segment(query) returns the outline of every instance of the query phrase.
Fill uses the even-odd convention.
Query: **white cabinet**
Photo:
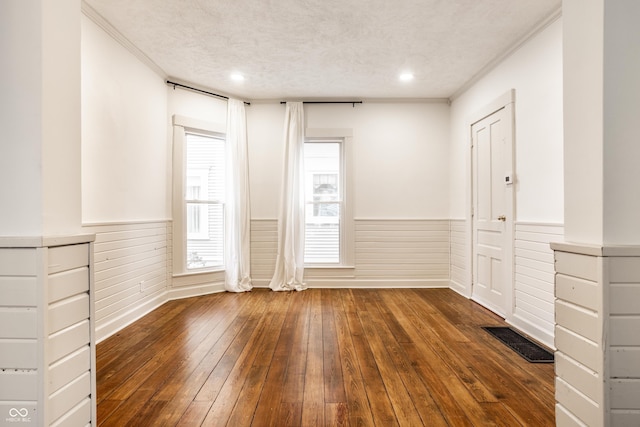
[[[41,426],[83,426],[96,424],[95,377],[95,354],[93,294],[93,235],[24,238],[0,238],[0,425]]]

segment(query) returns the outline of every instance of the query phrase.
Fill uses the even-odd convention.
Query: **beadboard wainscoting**
[[[621,252],[610,255],[608,268],[609,274],[608,280],[609,288],[608,302],[609,338],[608,346],[610,401],[610,419],[611,425],[640,425],[640,332],[640,275],[640,248],[636,248],[628,254]]]
[[[93,275],[92,248],[94,236],[86,234],[69,236],[0,238],[0,425],[59,426],[96,424],[95,341],[93,331],[94,320],[92,282]]]
[[[564,234],[563,224],[517,222],[515,226],[515,236],[514,249],[515,260],[514,277],[515,283],[513,316],[507,321],[516,327],[549,347],[554,349],[554,253],[550,246],[550,242],[562,242]]]
[[[554,255],[549,242],[563,242],[564,229],[562,224],[546,223],[517,222],[515,226],[514,249],[514,279],[513,312],[505,319],[512,325],[551,348],[554,348]],[[469,262],[470,256],[469,239],[466,220],[455,219],[450,221],[450,277],[449,288],[467,297],[471,295],[471,276]]]
[[[357,280],[368,286],[415,287],[448,287],[449,277],[449,220],[366,220],[355,220],[355,275]]]
[[[266,287],[274,274],[277,254],[277,220],[273,219],[253,219],[251,222],[251,275],[254,286],[261,287]]]
[[[307,268],[305,274],[305,280],[309,287],[449,287],[449,220],[355,219],[355,265],[337,268]],[[251,247],[252,260],[251,266],[254,285],[261,287],[267,285],[273,274],[277,250],[277,220],[273,219],[252,220]]]
[[[450,220],[450,283],[449,285],[451,289],[463,295],[468,296],[468,288],[466,284],[469,280],[466,266],[467,258],[469,252],[468,245],[468,240],[466,236],[466,221],[463,219]]]
[[[96,337],[99,342],[167,301],[167,292],[171,283],[170,252],[168,246],[170,234],[170,221],[154,221],[148,222],[97,224],[85,225],[85,229],[96,235],[94,247],[95,277],[95,289]]]
[[[555,251],[556,279],[556,412],[558,425],[623,426],[640,426],[640,320],[640,247],[633,246],[604,247],[563,243],[552,244]]]

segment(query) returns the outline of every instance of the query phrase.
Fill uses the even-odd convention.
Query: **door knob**
[[[505,220],[506,222],[506,216],[504,215],[499,215],[497,219],[504,222]]]

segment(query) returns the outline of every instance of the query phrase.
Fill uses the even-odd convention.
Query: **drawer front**
[[[89,265],[89,244],[79,244],[77,245],[73,245],[54,247],[50,248],[48,254],[48,273],[52,274],[73,269]]]
[[[89,268],[86,266],[70,270],[55,274],[49,276],[48,302],[51,303],[76,295],[89,292]]]

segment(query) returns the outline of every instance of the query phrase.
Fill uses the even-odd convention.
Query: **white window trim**
[[[341,173],[344,181],[342,190],[343,212],[341,217],[342,227],[340,238],[340,260],[338,264],[305,264],[305,268],[313,269],[320,268],[354,268],[355,262],[355,226],[353,210],[354,199],[353,184],[353,130],[349,128],[307,128],[305,131],[305,141],[313,142],[314,140],[321,141],[329,141],[333,140],[341,142],[343,160],[341,166],[342,168]]]
[[[226,124],[222,124],[195,119],[179,115],[172,116],[173,134],[172,190],[173,242],[172,248],[173,256],[173,277],[207,273],[223,270],[220,266],[206,267],[199,269],[187,269],[186,262],[186,243],[187,239],[186,220],[185,188],[186,176],[185,166],[186,148],[186,132],[221,138],[226,138]]]

